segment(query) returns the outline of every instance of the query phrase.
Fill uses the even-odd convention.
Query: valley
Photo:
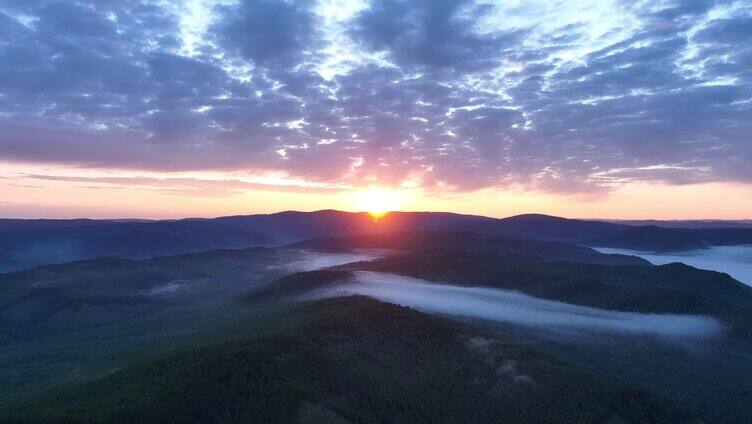
[[[283,422],[327,417],[335,422],[390,422],[402,406],[386,406],[387,395],[373,396],[350,387],[356,381],[366,382],[363,390],[391,391],[418,399],[397,421],[431,412],[448,419],[461,410],[459,392],[439,390],[441,380],[449,380],[487,414],[475,418],[479,423],[498,416],[546,422],[565,415],[578,422],[603,422],[613,418],[630,422],[738,422],[749,418],[748,387],[741,376],[752,374],[748,359],[752,353],[752,289],[725,274],[680,264],[654,265],[633,255],[604,253],[568,243],[455,230],[428,229],[313,238],[282,246],[216,250],[144,259],[101,258],[0,274],[0,328],[1,415],[11,422],[80,420],[136,422],[165,420],[169,416],[217,417],[221,409],[232,421],[245,417]],[[574,385],[584,400],[574,409],[558,387]],[[438,360],[412,372],[409,368],[422,354],[423,348]],[[540,411],[526,406],[530,396],[549,405]],[[200,413],[188,406],[197,402],[220,409]],[[408,387],[399,381],[405,374],[422,382]],[[159,400],[168,397],[179,408],[164,410]],[[332,364],[331,375],[309,361]],[[443,370],[437,363],[456,362],[459,368]],[[287,408],[269,408],[278,402],[291,402]],[[302,367],[314,374],[289,374]],[[241,402],[239,396],[253,396],[252,404]],[[247,385],[252,381],[267,381],[261,386]]]

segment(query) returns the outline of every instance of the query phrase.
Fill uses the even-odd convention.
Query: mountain
[[[329,237],[317,238],[289,245],[287,247],[332,252],[345,252],[358,249],[389,249],[401,251],[448,251],[453,252],[459,250],[470,253],[548,261],[562,261],[618,265],[649,265],[649,262],[634,256],[600,253],[590,248],[564,243],[475,233],[468,231],[447,231],[427,230],[425,231],[413,231],[391,232],[343,237]]]
[[[706,229],[685,229],[677,230],[685,233],[694,235],[704,240],[711,245],[723,246],[746,245],[752,244],[752,228],[708,228]]]
[[[546,250],[548,242],[457,232],[414,232],[398,234],[313,239],[293,246],[323,250],[393,249],[393,254],[371,260],[344,264],[332,269],[290,275],[252,290],[243,299],[251,305],[289,302],[314,297],[353,293],[383,293],[389,301],[424,304],[433,289],[422,286],[419,291],[410,292],[409,284],[448,286],[435,301],[439,309],[449,311],[465,308],[470,317],[487,306],[476,301],[499,295],[512,297],[513,303],[494,306],[498,314],[509,308],[512,322],[494,323],[479,318],[478,325],[497,331],[515,341],[539,349],[591,374],[626,382],[635,387],[664,397],[711,422],[745,422],[750,420],[747,376],[752,377],[752,364],[747,359],[752,351],[752,289],[723,273],[701,270],[679,263],[656,266],[639,262],[629,263],[629,257],[601,258],[598,252],[573,256],[567,249]],[[720,333],[701,341],[683,337],[665,339],[642,334],[632,337],[595,331],[580,333],[541,327],[539,315],[571,307],[562,305],[576,305],[590,309],[572,309],[572,316],[556,315],[555,322],[602,316],[613,322],[624,322],[633,319],[643,322],[663,318],[713,317],[721,326]],[[362,272],[375,272],[391,283],[382,290],[372,285],[360,290]],[[524,309],[532,298],[520,297],[519,293],[558,303],[543,303],[532,309]],[[404,276],[419,280],[405,280],[403,289],[393,276]],[[676,331],[684,325],[673,321],[666,327]],[[515,325],[513,321],[530,319],[531,325]],[[473,297],[460,297],[468,291]],[[527,244],[531,249],[516,249]],[[616,315],[612,312],[638,315]]]
[[[478,422],[647,422],[749,422],[748,381],[752,374],[752,290],[726,275],[678,264],[655,266],[633,256],[609,255],[571,244],[457,230],[409,230],[310,239],[275,248],[225,249],[146,259],[103,258],[34,268],[0,275],[0,422],[124,422],[199,421],[328,422],[463,421],[456,413]],[[399,294],[416,286],[439,288],[438,304],[461,306],[471,315],[403,307],[426,296],[402,298]],[[394,299],[368,299],[340,290],[381,285],[396,290]],[[473,315],[486,306],[476,302],[492,302],[492,314],[507,313],[506,320]],[[637,325],[636,330],[622,331],[622,325]],[[582,323],[572,327],[558,325],[569,321]],[[444,224],[458,217],[441,215]],[[493,304],[499,296],[513,301]]]
[[[200,299],[204,301],[227,297],[247,290],[265,279],[277,277],[287,272],[286,265],[301,258],[298,252],[277,250],[266,248],[251,248],[239,250],[219,250],[141,260],[106,258],[39,267],[0,275],[0,345],[9,341],[103,325],[153,313]]]
[[[14,408],[6,422],[108,422],[112,423],[213,422],[315,423],[454,422],[495,423],[499,422],[670,423],[688,422],[693,417],[659,398],[602,378],[592,377],[529,348],[501,340],[476,329],[409,309],[361,297],[346,297],[303,304],[287,312],[298,323],[284,330],[187,350],[116,371],[109,376],[88,384],[69,386]]]
[[[624,228],[614,231],[603,237],[590,240],[588,244],[594,246],[608,247],[635,250],[649,250],[659,252],[680,251],[702,249],[707,248],[712,244],[696,233],[680,230],[675,230],[663,228],[653,225],[647,225],[628,228]]]
[[[617,224],[609,222],[569,219],[544,215],[529,214],[494,220],[477,220],[455,223],[451,227],[480,233],[491,234],[565,242],[592,246],[609,247],[658,252],[683,251],[705,249],[712,245],[739,245],[752,243],[752,229],[744,228],[719,228],[699,229],[665,228],[654,225],[644,225],[638,226]]]
[[[148,222],[148,220],[114,220],[78,219],[0,219],[0,231],[5,231],[15,229],[44,229],[51,230],[59,228],[73,227],[96,226],[109,223],[128,222]]]
[[[391,217],[383,223],[376,223],[368,214],[362,213],[357,214],[334,211],[321,211],[308,213],[288,211],[269,215],[236,216],[207,219],[196,218],[164,221],[58,220],[10,220],[0,221],[0,272],[16,270],[40,265],[106,257],[137,259],[202,251],[212,249],[279,245],[327,235],[347,235],[383,231],[395,219]],[[398,226],[435,226],[434,222],[454,221],[467,218],[461,215],[449,214],[406,214],[395,220]]]
[[[591,240],[607,236],[623,229],[621,225],[604,222],[570,219],[538,214],[524,214],[501,219],[487,220],[478,220],[471,222],[462,222],[453,226],[466,230],[481,233],[547,240],[571,242],[584,244]]]
[[[652,225],[664,228],[700,229],[713,228],[748,228],[752,227],[752,220],[746,220],[603,220],[605,221],[620,224],[639,226]]]
[[[644,260],[633,256],[603,254],[589,248],[558,242],[547,242],[464,232],[446,232],[424,231],[416,232],[380,234],[335,238],[320,238],[290,245],[295,248],[302,248],[327,252],[332,251],[342,252],[361,249],[391,249],[396,253],[369,261],[349,263],[338,268],[344,271],[379,271],[421,278],[429,281],[517,290],[537,297],[614,310],[682,314],[709,314],[750,329],[746,322],[752,317],[752,289],[723,273],[701,270],[679,263],[655,266]]]
[[[34,266],[110,256],[114,257],[136,259],[202,251],[211,249],[282,245],[318,237],[428,230],[450,230],[606,247],[613,247],[662,252],[702,249],[715,245],[731,245],[752,244],[752,228],[666,228],[655,226],[634,226],[605,222],[570,219],[541,215],[522,215],[500,219],[477,216],[434,212],[393,212],[376,221],[367,213],[353,213],[326,210],[314,212],[298,212],[290,211],[264,215],[234,216],[209,219],[197,218],[165,221],[57,220],[11,220],[0,223],[0,273]]]
[[[9,271],[40,265],[90,259],[109,256],[114,257],[135,259],[178,254],[221,248],[235,248],[268,245],[275,244],[267,236],[257,231],[241,226],[233,226],[210,220],[197,220],[142,222],[85,221],[81,223],[76,220],[67,225],[58,224],[52,227],[44,225],[20,225],[0,232],[0,251],[13,252],[14,266],[0,271]]]
[[[333,269],[323,269],[296,273],[285,276],[253,290],[245,295],[244,299],[251,302],[266,301],[277,301],[293,296],[302,295],[306,293],[324,288],[335,287],[343,283],[355,280],[355,275],[352,271]]]

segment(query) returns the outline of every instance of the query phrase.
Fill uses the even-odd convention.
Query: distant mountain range
[[[752,220],[718,220],[708,219],[706,220],[606,220],[607,222],[611,222],[628,225],[642,226],[647,225],[653,225],[668,228],[748,228],[752,228]]]
[[[314,212],[283,212],[266,215],[233,216],[209,219],[189,219],[160,221],[114,220],[0,220],[0,272],[47,264],[103,257],[114,257],[135,259],[195,252],[212,249],[280,245],[323,236],[343,236],[405,230],[462,230],[480,233],[573,243],[586,245],[650,251],[671,251],[701,249],[713,245],[731,245],[752,243],[752,228],[739,227],[707,228],[668,228],[651,225],[636,226],[597,221],[576,220],[542,215],[522,215],[501,219],[448,213],[410,212],[394,212],[376,221],[367,214],[326,210]]]
[[[0,273],[40,265],[101,257],[114,257],[136,259],[196,252],[210,249],[281,245],[318,237],[381,233],[393,231],[436,230],[460,230],[486,234],[564,242],[584,245],[660,252],[702,249],[716,245],[731,245],[752,244],[752,226],[722,227],[714,224],[706,228],[676,228],[672,225],[630,225],[611,222],[571,219],[535,214],[520,215],[502,219],[440,212],[393,212],[378,220],[365,213],[353,213],[330,210],[312,212],[289,211],[272,214],[156,221],[75,219],[71,220],[0,220]]]

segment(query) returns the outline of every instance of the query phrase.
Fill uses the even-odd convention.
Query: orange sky
[[[0,217],[127,217],[170,218],[332,208],[344,210],[383,209],[450,211],[500,217],[523,213],[544,213],[570,217],[638,219],[752,219],[752,102],[751,45],[746,37],[750,1],[699,2],[559,1],[411,1],[315,0],[309,2],[198,0],[149,2],[147,9],[139,2],[57,2],[57,8],[39,7],[34,1],[3,2],[0,14],[13,31],[3,32],[0,89]]]
[[[218,216],[240,214],[268,213],[284,210],[309,211],[323,209],[355,211],[374,208],[373,195],[367,188],[327,187],[300,187],[300,182],[269,178],[250,188],[238,183],[235,175],[188,176],[172,174],[143,177],[144,173],[101,172],[96,174],[86,171],[67,168],[6,164],[0,170],[0,216],[22,218],[65,218],[80,217],[103,218],[176,218],[192,216]],[[752,187],[733,183],[674,185],[628,183],[601,194],[560,194],[526,191],[519,189],[486,189],[473,192],[451,193],[427,193],[419,188],[386,189],[375,203],[377,207],[413,211],[445,211],[501,217],[524,213],[542,213],[568,217],[623,219],[752,219]],[[72,181],[43,179],[45,175],[80,176]],[[270,189],[269,182],[289,184],[278,189]]]

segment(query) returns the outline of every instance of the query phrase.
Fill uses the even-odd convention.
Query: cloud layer
[[[752,6],[733,1],[536,1],[396,0],[351,1],[193,0],[185,2],[147,1],[78,1],[10,0],[0,5],[0,150],[1,160],[61,163],[92,167],[168,171],[218,171],[277,172],[316,183],[419,185],[427,188],[464,190],[514,186],[562,192],[596,191],[630,181],[659,181],[674,184],[715,181],[752,182]]]

